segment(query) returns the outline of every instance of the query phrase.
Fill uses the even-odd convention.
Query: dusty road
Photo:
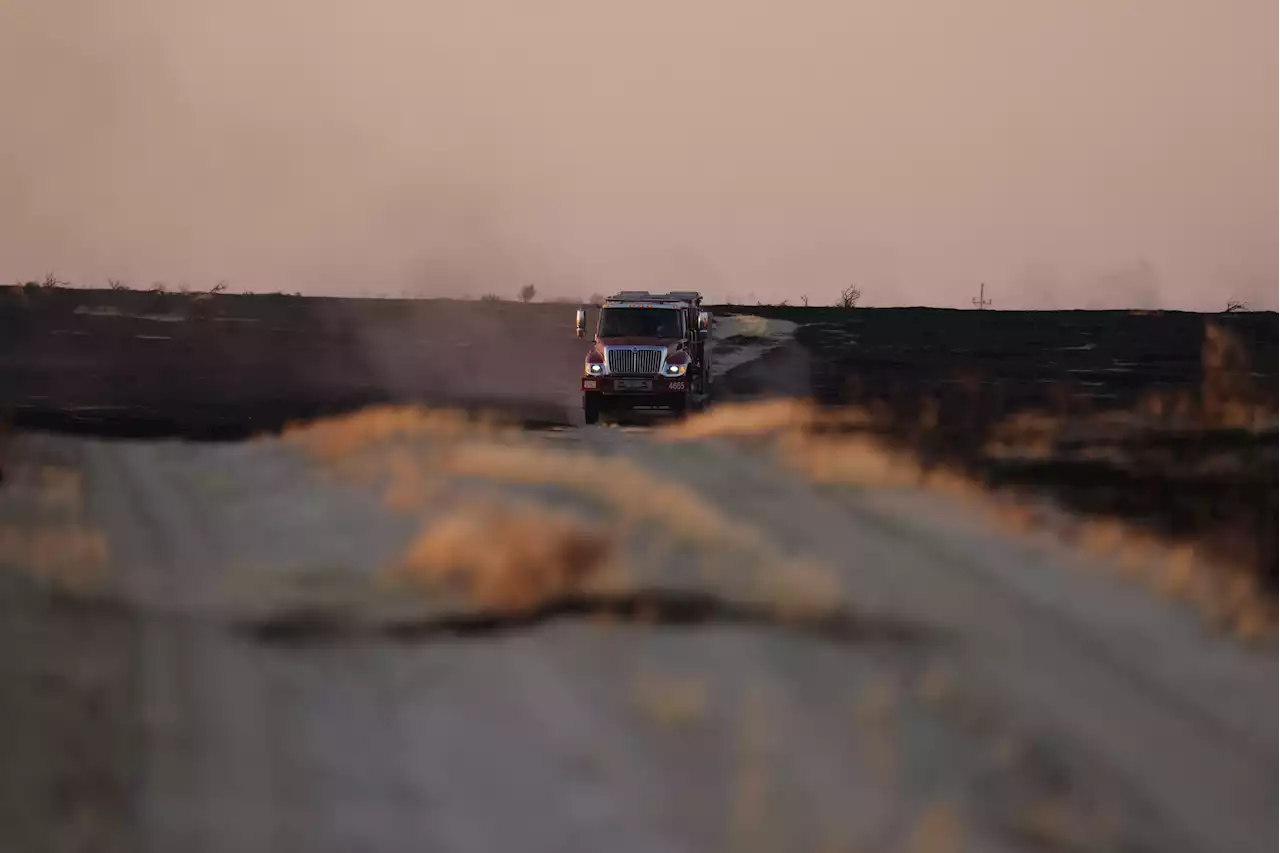
[[[231,444],[102,441],[28,434],[10,440],[0,512],[4,573],[5,700],[0,701],[4,834],[12,850],[248,851],[1035,850],[1263,851],[1276,849],[1277,659],[1209,632],[1198,616],[1057,543],[998,527],[972,503],[910,488],[820,487],[783,465],[768,444],[665,440],[662,431],[596,428],[513,434],[419,416],[363,416],[281,437]],[[543,540],[571,520],[598,550],[574,582],[534,589],[514,612],[502,596],[521,553],[560,554]],[[500,582],[484,594],[441,582],[453,567]],[[527,528],[502,525],[503,511],[532,513]],[[425,567],[428,584],[406,588],[402,579]]]

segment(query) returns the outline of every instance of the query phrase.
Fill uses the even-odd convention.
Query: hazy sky
[[[0,0],[0,280],[35,278],[50,270],[78,282],[230,282],[234,290],[442,295],[514,291],[531,281],[545,294],[581,297],[625,287],[699,287],[717,299],[831,302],[844,284],[857,283],[867,304],[965,305],[984,280],[997,307],[1158,307],[1220,310],[1228,296],[1277,307],[1277,3],[1271,0],[330,0]]]

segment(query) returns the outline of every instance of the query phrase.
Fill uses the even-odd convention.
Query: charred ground
[[[572,306],[491,301],[314,298],[285,295],[195,294],[56,288],[0,288],[0,403],[16,425],[107,435],[232,439],[280,428],[283,424],[378,403],[412,402],[496,408],[522,420],[564,422],[568,403],[574,400],[584,345],[572,335]]]

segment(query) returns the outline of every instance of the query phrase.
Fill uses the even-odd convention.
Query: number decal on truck
[[[669,389],[675,391],[681,391],[685,390],[685,382],[671,382],[669,385]]]

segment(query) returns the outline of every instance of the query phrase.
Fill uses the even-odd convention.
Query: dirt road
[[[1198,616],[1064,546],[997,527],[971,504],[909,488],[820,487],[781,465],[769,447],[716,440],[666,441],[661,431],[599,428],[512,434],[417,417],[364,416],[282,437],[231,444],[102,441],[28,434],[11,439],[0,500],[0,563],[9,564],[3,589],[6,692],[0,716],[5,837],[14,850],[262,851],[1037,850],[1263,851],[1276,849],[1276,657],[1210,633]],[[600,586],[552,590],[516,615],[452,588],[408,588],[388,580],[424,534],[437,546],[465,510],[549,512],[545,532],[565,518],[601,536]],[[500,525],[452,540],[440,560],[491,569],[541,546],[539,532],[505,543]]]

